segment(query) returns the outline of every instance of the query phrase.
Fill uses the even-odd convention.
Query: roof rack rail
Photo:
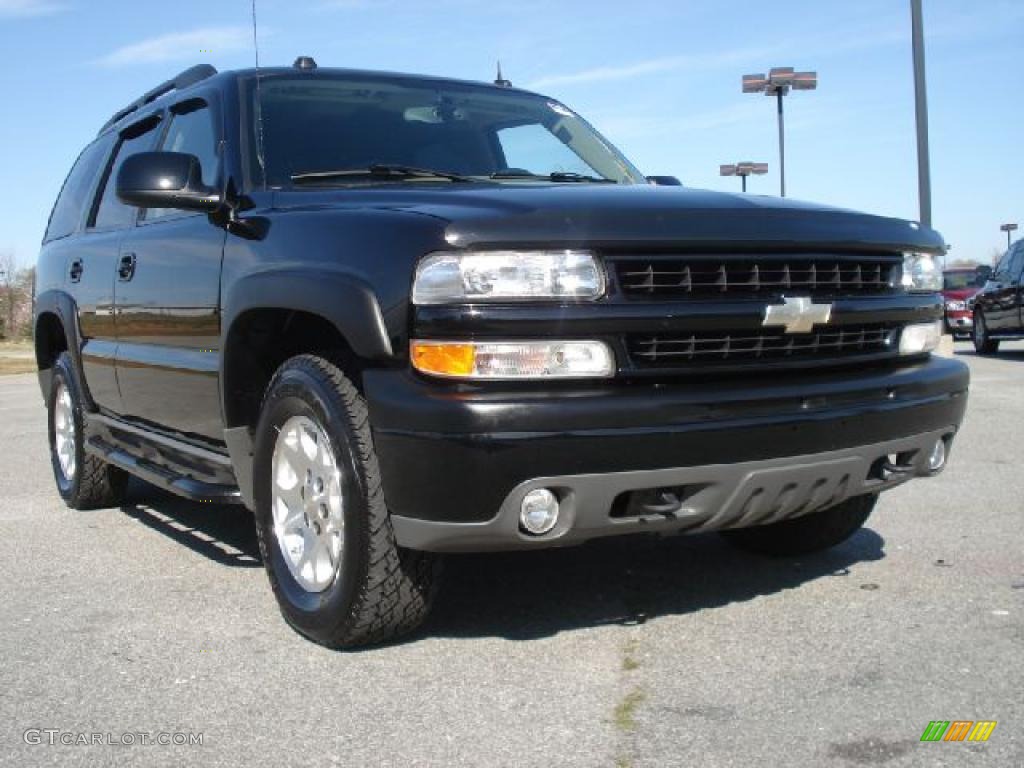
[[[217,74],[217,69],[208,64],[200,64],[183,71],[173,78],[164,82],[147,92],[141,97],[116,113],[104,124],[99,133],[101,134],[127,116],[159,98],[175,90],[181,90]]]

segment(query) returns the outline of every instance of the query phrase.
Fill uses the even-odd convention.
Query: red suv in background
[[[969,306],[968,300],[981,290],[991,270],[986,266],[947,269],[943,271],[943,287],[945,330],[956,338],[970,338],[973,328],[973,313]]]

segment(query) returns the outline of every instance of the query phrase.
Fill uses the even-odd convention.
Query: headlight
[[[590,300],[602,296],[605,290],[605,275],[594,256],[588,252],[565,250],[524,252],[514,251],[444,252],[428,255],[418,265],[412,293],[413,304],[430,305],[467,302],[540,300]]]
[[[426,374],[451,378],[506,380],[513,379],[541,379],[606,378],[615,374],[614,356],[607,345],[599,341],[508,341],[494,342],[414,340],[410,346],[410,356],[414,368]]]
[[[899,355],[917,355],[931,352],[938,346],[942,333],[942,322],[937,320],[933,322],[907,325],[903,330],[900,337]]]
[[[909,291],[932,292],[942,290],[942,274],[933,257],[929,254],[908,253],[904,255],[902,282],[903,286]]]
[[[947,311],[963,311],[967,309],[967,302],[962,300],[954,300],[946,302],[945,306]]]

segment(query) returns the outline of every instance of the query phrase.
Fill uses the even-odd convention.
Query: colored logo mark
[[[930,721],[919,741],[935,742],[940,741],[953,741],[960,742],[964,741],[983,742],[988,740],[997,725],[997,721]]]

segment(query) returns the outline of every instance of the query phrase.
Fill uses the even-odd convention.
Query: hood
[[[642,247],[704,247],[741,246],[754,249],[787,248],[827,248],[888,252],[906,250],[939,251],[945,246],[939,233],[913,222],[778,198],[724,193],[678,187],[582,184],[509,184],[428,182],[411,184],[390,183],[353,187],[275,191],[272,206],[276,209],[387,209],[432,217],[444,223],[444,238],[453,246]]]

